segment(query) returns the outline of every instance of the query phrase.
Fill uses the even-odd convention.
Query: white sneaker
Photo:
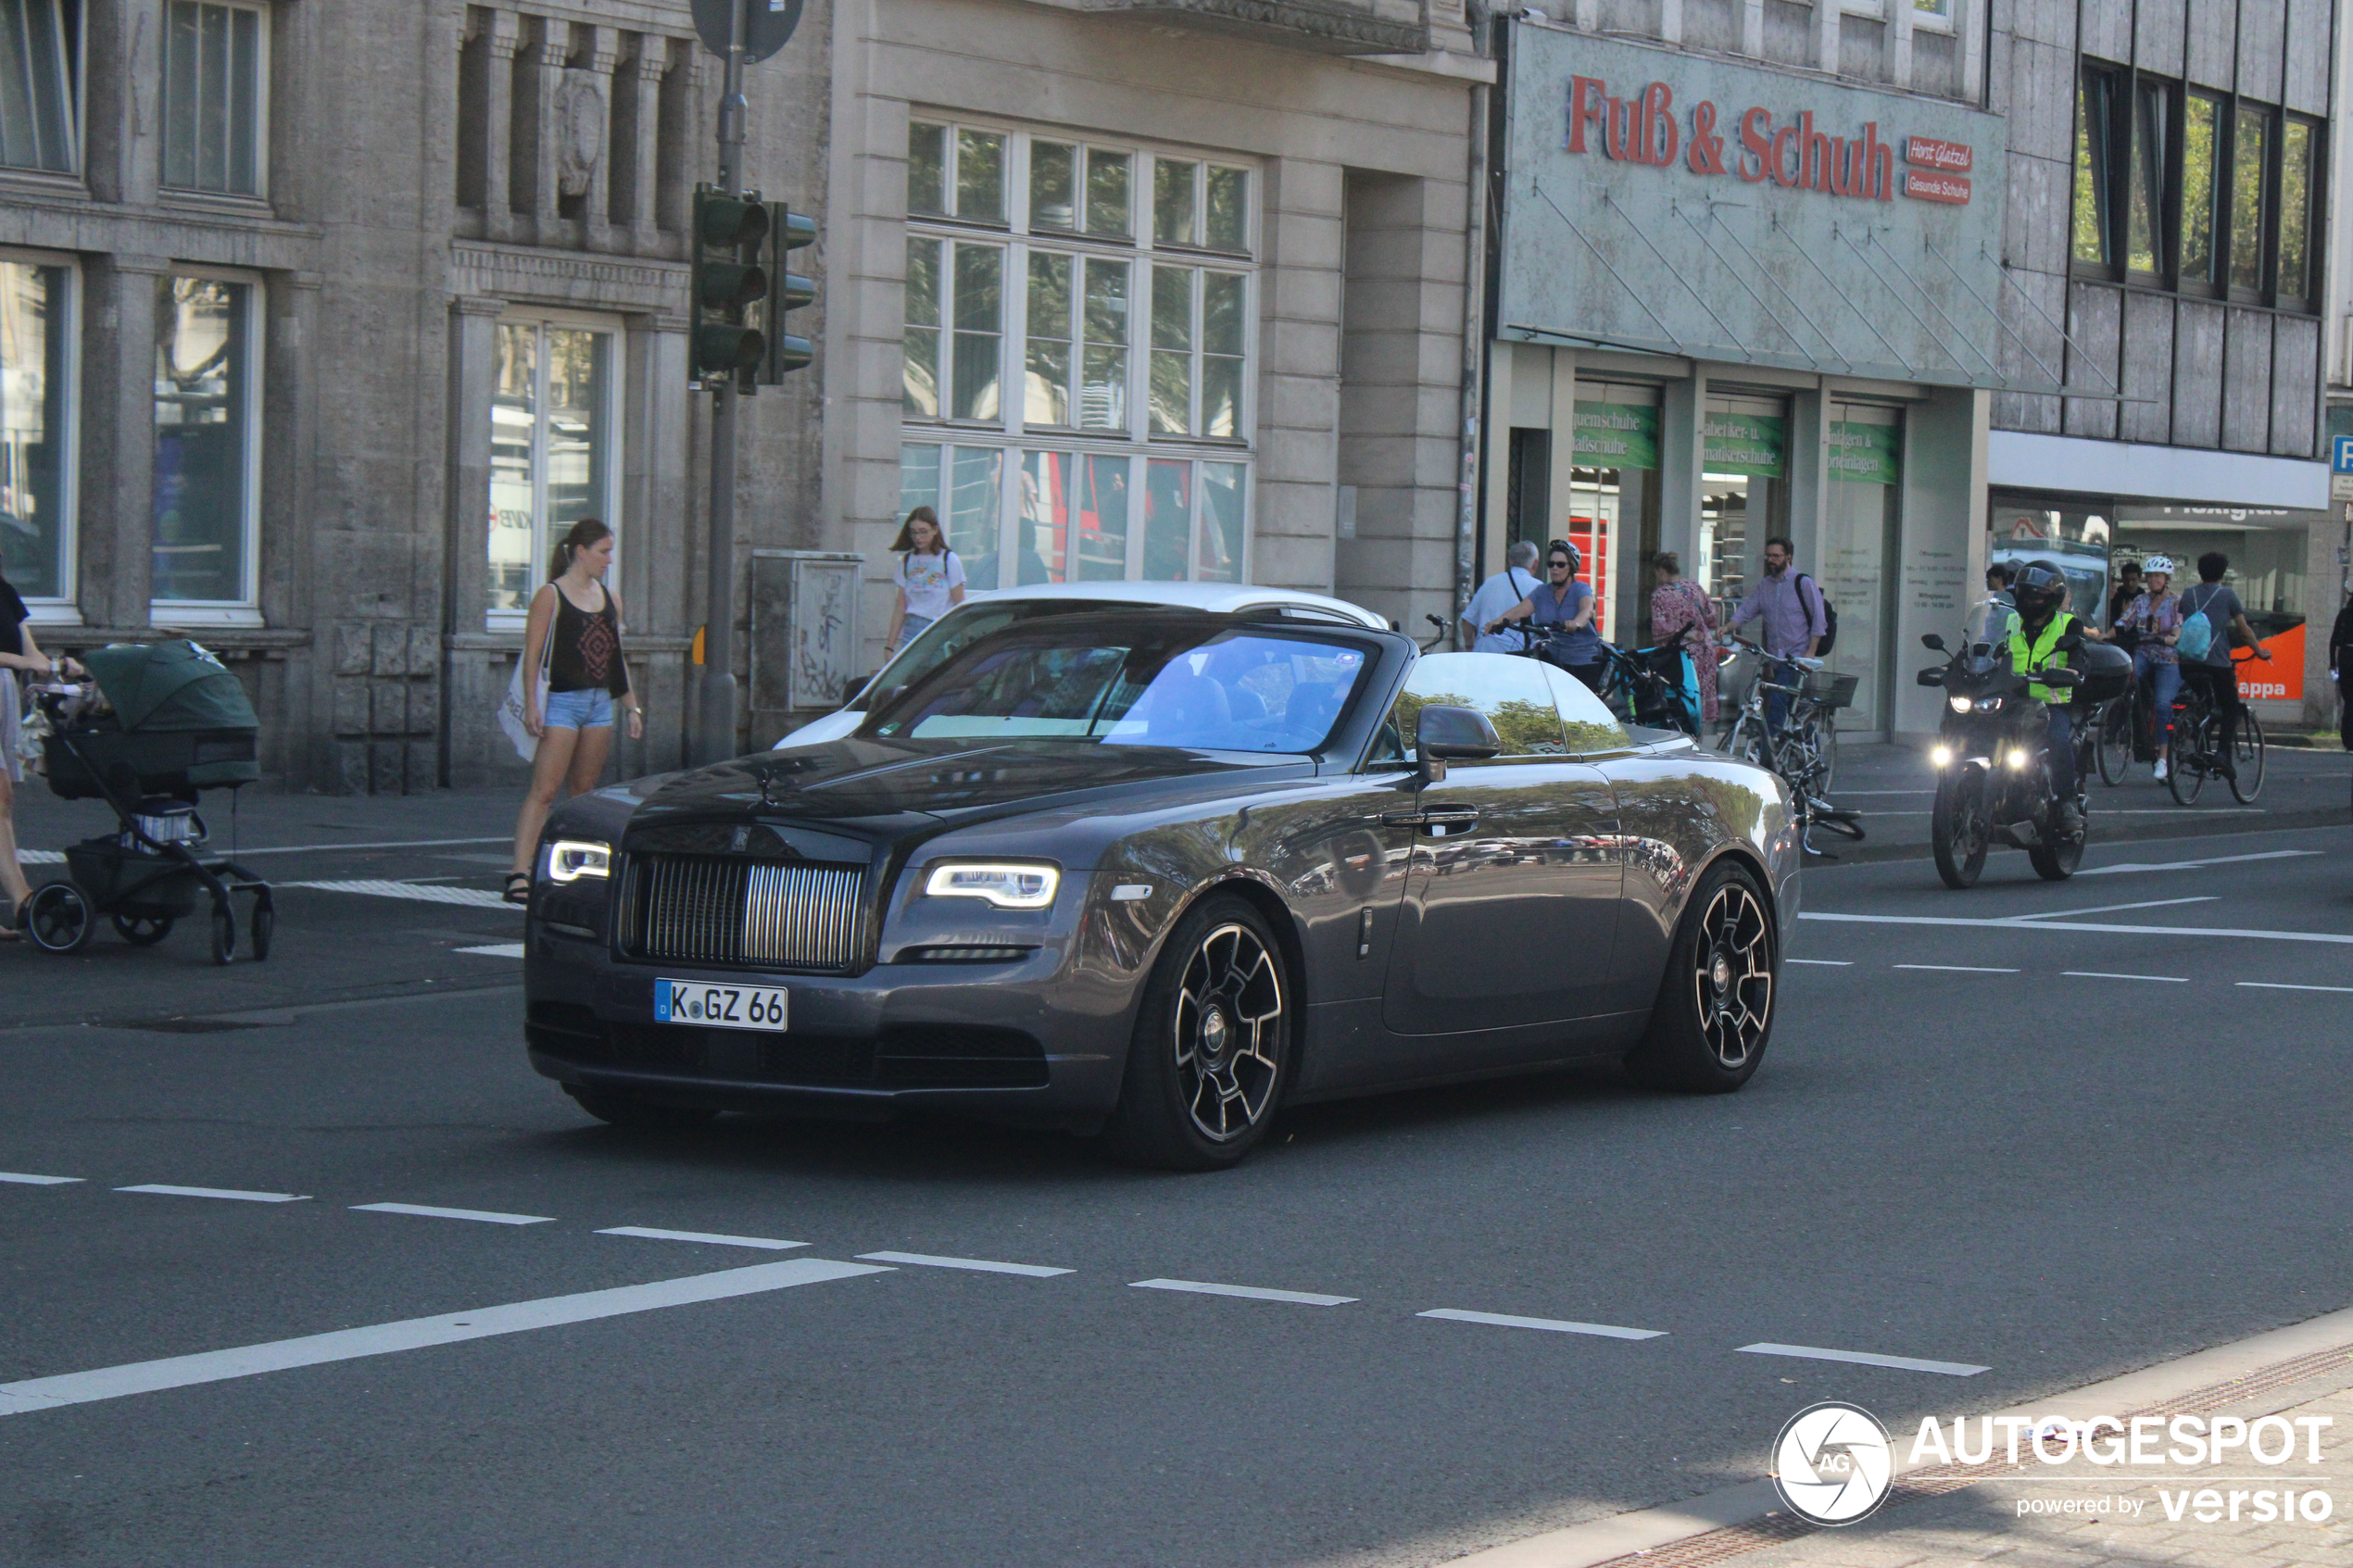
[[[2153,774],[2156,781],[2162,782],[2168,778],[2168,761],[2159,759],[2154,765]]]

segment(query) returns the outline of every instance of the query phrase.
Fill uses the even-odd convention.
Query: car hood
[[[887,819],[912,815],[952,820],[1010,808],[1044,809],[1095,792],[1140,793],[1219,774],[1249,772],[1264,776],[1316,771],[1312,759],[1088,743],[1017,741],[994,744],[854,737],[797,749],[786,755],[761,754],[674,776],[651,793],[634,816],[638,824],[672,818],[783,814],[801,820]]]

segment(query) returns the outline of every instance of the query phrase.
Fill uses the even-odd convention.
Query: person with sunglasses
[[[1548,546],[1548,578],[1517,605],[1504,613],[1486,630],[1496,631],[1506,623],[1525,619],[1537,627],[1550,629],[1550,656],[1598,693],[1604,672],[1601,638],[1594,623],[1597,606],[1592,589],[1579,580],[1582,555],[1572,543],[1555,539]]]

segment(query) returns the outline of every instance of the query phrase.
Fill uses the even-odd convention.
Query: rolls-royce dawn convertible
[[[594,1116],[626,1127],[687,1129],[732,1109],[879,1117],[919,1107],[1101,1135],[1120,1157],[1167,1169],[1214,1170],[1242,1160],[1285,1104],[1616,1059],[1641,1085],[1694,1092],[1734,1091],[1755,1072],[1771,1036],[1784,926],[1797,912],[1801,858],[1784,790],[1771,773],[1623,723],[1578,680],[1531,657],[1428,652],[1363,612],[1302,595],[1195,593],[1158,603],[1092,596],[1078,585],[981,617],[927,660],[900,661],[840,737],[589,792],[556,809],[540,846],[528,908],[525,977],[529,1060]]]

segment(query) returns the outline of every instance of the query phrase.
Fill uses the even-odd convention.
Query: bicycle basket
[[[1840,709],[1852,706],[1858,684],[1858,676],[1849,673],[1839,673],[1825,670],[1807,673],[1802,689],[1805,696],[1825,709]]]

